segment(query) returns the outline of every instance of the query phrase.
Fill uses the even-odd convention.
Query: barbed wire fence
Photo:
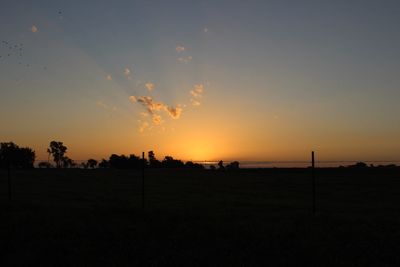
[[[311,154],[310,160],[298,161],[241,161],[241,168],[248,169],[280,169],[306,169],[310,168],[311,170],[309,173],[310,181],[309,185],[310,191],[310,206],[311,212],[315,215],[318,211],[318,202],[319,190],[321,187],[325,187],[328,185],[320,185],[318,181],[324,178],[323,173],[316,171],[316,169],[335,168],[342,166],[354,166],[358,163],[362,162],[366,164],[365,167],[374,167],[395,165],[399,165],[400,161],[380,161],[376,160],[362,161],[318,161],[318,155],[313,152]],[[12,192],[17,189],[15,185],[11,186],[12,184],[13,170],[9,167],[6,172],[8,184],[8,197],[11,202],[17,196]],[[149,167],[143,164],[142,169],[136,171],[142,173],[141,194],[141,205],[144,210],[145,204],[146,199],[145,194],[145,170]],[[208,170],[211,165],[217,165],[219,161],[195,161],[193,162],[203,164]],[[82,163],[88,162],[85,160],[74,160],[77,164],[72,168],[77,168],[81,169],[85,167]],[[142,152],[142,159],[144,164],[145,155]],[[231,161],[225,161],[225,163],[229,163]],[[48,159],[44,161],[48,162]],[[287,186],[292,186],[288,184]]]
[[[311,160],[307,160],[277,161],[273,160],[271,161],[238,161],[240,164],[240,168],[248,169],[267,168],[306,168],[311,166]],[[367,164],[368,167],[375,166],[373,167],[392,165],[396,165],[400,166],[400,160],[333,160],[318,160],[316,157],[315,162],[315,168],[330,168],[347,167],[361,162]],[[217,166],[220,160],[195,160],[191,162],[193,162],[194,163],[202,164],[207,170],[212,166]],[[84,168],[83,164],[87,163],[87,160],[80,159],[78,160],[73,160],[75,165],[68,168]],[[35,168],[39,168],[39,162],[47,162],[55,166],[54,161],[45,159],[37,159],[34,164]],[[221,161],[225,164],[232,162],[233,160],[222,160]],[[97,160],[99,163],[102,160]],[[185,159],[183,162],[187,162]]]

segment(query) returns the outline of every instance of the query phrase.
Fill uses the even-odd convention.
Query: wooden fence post
[[[312,211],[315,216],[316,210],[316,186],[315,169],[315,157],[314,152],[313,150],[311,154],[312,160],[311,158],[312,164]]]
[[[10,167],[11,169],[10,164],[10,160],[8,160],[7,163],[7,167],[8,183],[8,193],[9,199],[11,202],[12,198],[12,193],[11,180]]]
[[[144,152],[142,152],[142,206],[143,210],[145,206],[145,159]]]

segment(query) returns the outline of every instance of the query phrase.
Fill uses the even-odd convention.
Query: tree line
[[[36,156],[34,151],[30,148],[26,147],[20,147],[12,142],[6,142],[0,144],[0,168],[5,169],[9,168],[20,169],[25,169],[34,168],[34,164]]]
[[[169,168],[178,169],[182,168],[191,169],[205,169],[204,165],[190,161],[184,162],[171,156],[165,156],[163,160],[158,160],[152,150],[147,153],[147,158],[142,158],[133,154],[128,156],[113,154],[108,159],[103,159],[99,162],[93,158],[79,164],[78,164],[66,155],[68,149],[61,141],[51,141],[47,150],[49,160],[40,162],[39,161],[38,168],[83,168],[88,169],[101,168],[124,169],[140,169],[144,167],[149,168]],[[0,168],[22,168],[20,169],[34,168],[35,156],[35,151],[28,147],[22,148],[12,142],[1,143],[0,152]],[[239,162],[235,161],[224,166],[223,161],[220,161],[217,166],[210,166],[210,169],[229,170],[239,169]],[[50,157],[55,164],[53,165],[50,161]]]

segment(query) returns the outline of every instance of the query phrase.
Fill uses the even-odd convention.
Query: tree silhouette
[[[187,161],[185,164],[185,168],[192,169],[204,169],[204,166],[203,165],[198,163],[194,163],[191,161]]]
[[[161,162],[160,161],[156,159],[155,154],[153,151],[149,151],[148,154],[149,166],[152,168],[157,168],[161,166]]]
[[[164,160],[162,162],[162,167],[167,168],[180,168],[184,167],[184,163],[180,160],[177,160],[175,159],[171,156],[165,156]]]
[[[143,165],[144,164],[147,165],[147,161],[146,158],[144,163],[143,162],[143,160],[137,156],[133,154],[131,154],[128,158],[124,155],[120,155],[112,154],[109,159],[109,165],[111,168],[120,169],[141,169]]]
[[[49,162],[43,161],[38,164],[39,168],[51,168],[52,166]]]
[[[226,169],[229,170],[238,170],[239,168],[239,163],[238,161],[234,161],[232,162],[226,166]]]
[[[12,142],[6,143],[1,143],[0,148],[0,167],[3,168],[13,167],[14,168],[32,168],[35,160],[35,153],[32,149],[27,147],[25,148],[21,148],[17,145]]]
[[[98,162],[97,161],[93,159],[89,159],[87,162],[88,167],[93,169],[97,166]]]
[[[48,162],[50,165],[50,161],[51,151],[48,147],[47,151],[48,155]]]
[[[99,168],[109,168],[110,166],[109,162],[107,160],[103,159],[102,160],[99,164],[98,163]]]
[[[367,168],[368,166],[366,163],[362,162],[357,162],[356,164],[348,166],[350,168]]]
[[[109,159],[109,163],[111,168],[122,169],[126,168],[127,166],[127,159],[125,155],[123,155],[119,156],[115,154],[112,154]]]
[[[156,154],[152,151],[150,151],[149,150],[148,155],[149,162],[156,160],[155,155]]]
[[[48,150],[46,151],[53,156],[53,159],[56,164],[57,168],[61,168],[62,166],[64,155],[66,153],[67,149],[67,147],[62,144],[64,143],[56,141],[51,141]]]
[[[222,160],[218,162],[218,169],[221,170],[225,170],[225,167],[223,165],[223,161]]]
[[[67,156],[63,156],[61,160],[62,162],[63,168],[68,168],[75,167],[76,165],[74,161],[68,157]]]
[[[141,169],[143,165],[143,160],[139,157],[133,154],[131,154],[128,159],[128,168]],[[147,165],[147,161],[145,160],[144,164]]]

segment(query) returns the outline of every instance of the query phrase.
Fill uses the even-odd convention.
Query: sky
[[[3,0],[0,11],[0,142],[10,141],[35,149],[38,159],[47,159],[46,150],[51,140],[62,141],[68,148],[68,157],[77,160],[108,158],[111,153],[130,155],[153,150],[161,160],[166,154],[185,160],[256,160],[275,161],[308,160],[310,151],[315,150],[320,160],[400,160],[400,30],[400,1],[348,1],[266,1],[150,1],[15,1]]]

